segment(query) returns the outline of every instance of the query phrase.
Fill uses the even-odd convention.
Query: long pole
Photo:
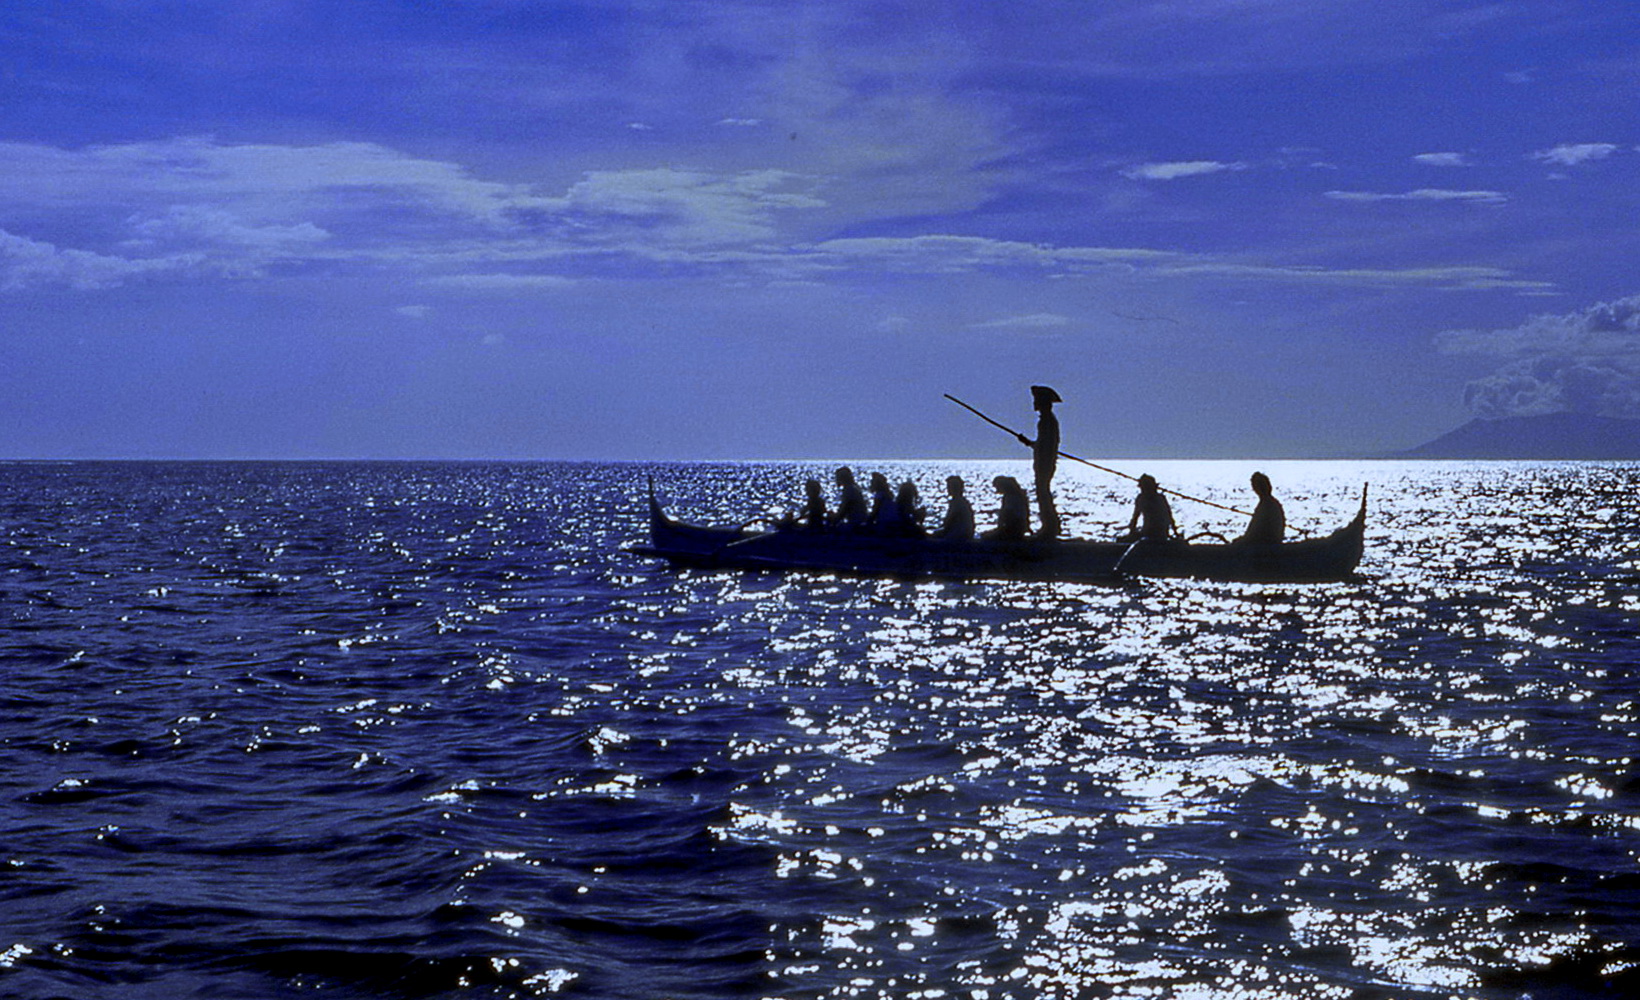
[[[1162,493],[1247,517],[1253,516],[1250,512],[1172,490],[1158,487]],[[1059,457],[1082,464],[1103,472],[1136,482],[1139,477],[1095,463],[1087,459],[1059,450]],[[981,411],[947,392],[944,397],[955,403],[994,426],[1016,437],[1022,436],[1019,432],[995,420]]]

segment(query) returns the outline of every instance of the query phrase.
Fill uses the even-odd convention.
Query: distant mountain
[[[1413,449],[1400,453],[1395,457],[1441,459],[1640,460],[1640,420],[1613,418],[1563,412],[1536,416],[1503,418],[1490,420],[1478,419]]]

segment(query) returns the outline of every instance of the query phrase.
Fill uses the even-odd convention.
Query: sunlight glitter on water
[[[5,741],[11,906],[0,910],[7,976],[37,976],[38,994],[100,997],[99,975],[185,996],[193,970],[166,968],[164,955],[194,954],[243,996],[322,987],[337,996],[488,996],[711,997],[1214,998],[1611,996],[1635,982],[1640,812],[1632,759],[1639,740],[1636,467],[1304,462],[1270,467],[1294,524],[1326,531],[1352,514],[1364,481],[1372,494],[1364,577],[1338,585],[1260,586],[1154,581],[1124,587],[903,581],[664,570],[616,551],[641,533],[646,473],[686,516],[732,524],[793,501],[800,480],[830,467],[793,463],[663,467],[144,468],[78,471],[14,495],[1,557],[14,635]],[[1247,463],[1176,463],[1153,470],[1168,484],[1229,504],[1245,502]],[[1063,506],[1080,532],[1127,520],[1126,488],[1068,474]],[[1020,471],[1012,463],[883,463],[934,498],[944,475]],[[1180,507],[1191,528],[1234,528],[1234,517]],[[145,934],[152,952],[120,947],[122,933]]]
[[[815,747],[855,763],[893,758],[896,745],[922,732],[950,742],[965,759],[950,781],[900,784],[927,791],[917,798],[919,819],[951,825],[915,851],[944,850],[954,864],[975,867],[973,883],[1038,900],[1023,916],[990,916],[999,939],[1010,936],[1036,941],[1004,974],[972,974],[964,981],[993,995],[1073,995],[1097,987],[1102,995],[1349,996],[1351,989],[1279,967],[1286,949],[1336,950],[1366,979],[1418,989],[1478,989],[1482,983],[1461,910],[1439,910],[1434,919],[1351,915],[1301,902],[1319,877],[1324,895],[1363,900],[1412,887],[1427,902],[1442,879],[1424,876],[1434,858],[1399,862],[1396,877],[1372,881],[1387,843],[1399,858],[1427,792],[1420,768],[1444,762],[1504,758],[1531,743],[1525,719],[1476,713],[1476,706],[1512,703],[1522,692],[1576,701],[1566,679],[1541,674],[1505,687],[1487,662],[1533,668],[1577,639],[1554,626],[1549,614],[1564,596],[1515,583],[1514,568],[1562,550],[1564,538],[1521,517],[1478,518],[1467,527],[1478,535],[1516,531],[1488,545],[1466,547],[1435,527],[1411,531],[1395,549],[1377,554],[1385,572],[1377,583],[1282,589],[1222,585],[1154,584],[1146,593],[1094,592],[1053,586],[995,586],[983,610],[951,601],[955,588],[927,585],[894,605],[917,613],[879,616],[876,628],[855,637],[811,629],[812,668],[847,686],[865,682],[874,688],[827,724],[825,707],[808,707],[795,719],[807,734],[876,733],[869,755],[832,742]],[[1278,966],[1253,962],[1234,987],[1208,971],[1225,960],[1209,942],[1253,911],[1287,912],[1288,941],[1267,954]],[[1114,888],[1140,874],[1165,872],[1174,834],[1220,820],[1221,839],[1251,845],[1178,877],[1174,894]],[[1591,946],[1577,933],[1525,931],[1534,918],[1496,915],[1484,938],[1487,953],[1540,966]],[[1111,846],[1156,868],[1128,866],[1107,874],[1111,895],[1053,902],[1052,883],[1023,873],[1087,871]],[[1269,881],[1244,869],[1274,845],[1256,826],[1311,845],[1328,861],[1289,868],[1296,877]],[[1360,742],[1355,762],[1313,762],[1267,749],[1338,741],[1324,734],[1343,725],[1344,742]],[[1472,604],[1472,589],[1447,583],[1478,564],[1519,592],[1505,604]],[[1185,946],[1184,958],[1122,958],[1156,938],[1188,942],[1194,925],[1201,955]],[[1582,771],[1560,777],[1554,784],[1565,794],[1600,802],[1611,788]],[[865,996],[897,976],[889,971],[857,977],[826,995]],[[920,982],[913,969],[880,954],[884,968],[898,970],[899,985]],[[1031,790],[1031,802],[1013,796],[985,802],[996,788]],[[1489,781],[1485,768],[1470,768],[1453,776],[1471,784]],[[919,724],[907,727],[896,704],[911,705]],[[1101,919],[1118,913],[1115,929],[1099,934]],[[802,658],[801,642],[781,649]],[[851,937],[850,952],[871,951]],[[1429,763],[1409,767],[1398,754]]]

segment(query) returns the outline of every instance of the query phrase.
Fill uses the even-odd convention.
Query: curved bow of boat
[[[646,476],[647,488],[647,500],[652,541],[655,535],[657,527],[663,528],[672,523],[659,502],[653,476]]]
[[[746,536],[742,529],[705,526],[677,520],[667,514],[657,495],[652,477],[648,477],[647,498],[650,534],[650,545],[635,547],[631,550],[639,554],[663,558],[680,565],[713,566],[720,564],[720,554],[727,545]]]

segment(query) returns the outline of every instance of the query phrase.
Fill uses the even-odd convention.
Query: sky
[[[1569,410],[1640,418],[1640,6],[1603,0],[1032,0],[926,3],[778,0],[291,0],[16,0],[0,12],[0,458],[426,458],[619,460],[1023,457],[1017,443],[941,398],[947,392],[1028,430],[1032,383],[1058,390],[1065,451],[1088,457],[1241,458],[1371,454],[1412,447],[1472,419]]]

